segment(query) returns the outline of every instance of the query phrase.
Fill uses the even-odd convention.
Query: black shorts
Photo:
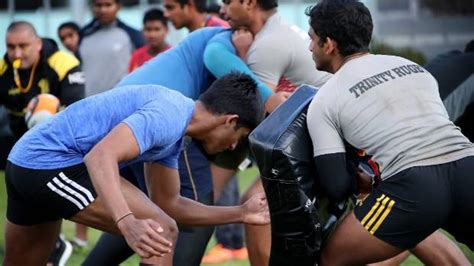
[[[425,238],[439,228],[443,228],[452,234],[459,241],[472,247],[474,236],[474,178],[474,157],[470,156],[453,162],[438,165],[414,167],[405,170],[383,181],[363,202],[359,202],[354,211],[356,216],[363,226],[372,234],[378,238],[394,246],[404,249],[410,249],[414,247]]]
[[[8,161],[5,174],[7,193],[8,197],[7,204],[7,217],[10,222],[20,225],[33,225],[65,218],[69,218],[92,203],[97,196],[85,165],[81,164],[60,169],[48,170],[36,170],[23,168]]]

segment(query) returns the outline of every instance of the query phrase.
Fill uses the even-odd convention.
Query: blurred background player
[[[145,40],[146,45],[138,49],[133,52],[131,57],[128,69],[129,73],[149,60],[158,54],[167,50],[172,47],[166,43],[166,38],[168,31],[167,19],[164,15],[162,10],[153,8],[147,11],[144,16],[143,21],[143,32]]]
[[[454,50],[440,54],[428,62],[424,67],[427,70],[434,76],[438,83],[440,95],[451,119],[455,124],[461,128],[462,133],[472,141],[474,140],[474,87],[473,83],[474,77],[474,39],[466,44],[464,51]]]
[[[213,26],[217,26],[228,27],[228,23],[218,17],[210,15],[206,13],[208,1],[204,0],[164,0],[165,12],[165,16],[172,22],[173,26],[177,29],[187,28],[191,32],[197,29],[204,27]]]
[[[9,113],[10,123],[10,127],[16,139],[22,136],[28,129],[24,120],[24,109],[32,98],[41,93],[50,93],[58,97],[63,105],[68,105],[83,98],[84,94],[84,78],[79,61],[73,56],[58,49],[57,45],[53,40],[39,37],[34,28],[29,22],[22,21],[18,21],[10,24],[7,30],[6,47],[7,45],[7,53],[4,58],[0,62],[2,71],[0,74],[0,85],[6,89],[0,90],[0,103],[6,107]]]
[[[87,77],[85,87],[87,96],[93,95],[110,89],[124,77],[128,72],[128,65],[131,55],[134,50],[143,46],[144,42],[143,34],[139,31],[125,24],[117,16],[121,6],[120,0],[92,0],[93,20],[81,29],[81,38],[79,46],[79,54],[81,58],[85,75]]]
[[[80,27],[74,22],[70,21],[68,22],[62,23],[58,28],[57,32],[60,40],[64,47],[72,53],[79,59],[78,54],[78,47],[80,39],[80,34],[79,36]]]

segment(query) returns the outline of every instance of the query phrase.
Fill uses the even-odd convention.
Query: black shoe
[[[66,240],[61,237],[58,237],[56,244],[55,250],[53,252],[50,256],[48,262],[52,264],[54,266],[65,266],[67,261],[71,255],[72,253],[72,246],[70,242]]]

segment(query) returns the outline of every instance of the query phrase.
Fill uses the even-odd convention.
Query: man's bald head
[[[10,24],[7,29],[7,33],[10,33],[25,32],[23,31],[31,33],[34,37],[38,37],[37,33],[33,25],[30,23],[26,21],[15,21]]]

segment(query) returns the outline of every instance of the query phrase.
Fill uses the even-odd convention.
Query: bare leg
[[[86,241],[88,240],[87,233],[87,226],[86,226],[80,224],[76,224],[75,237],[80,240]]]
[[[353,212],[350,212],[343,220],[341,224],[337,226],[333,234],[328,240],[324,249],[323,250],[321,260],[321,265],[359,265],[381,261],[382,261],[395,256],[404,251],[380,240],[369,233],[360,223],[355,216]]]
[[[49,256],[53,250],[61,227],[61,220],[51,222],[38,225],[26,226],[17,225],[7,221],[5,231],[5,255],[3,265],[7,266],[12,265],[46,265]]]
[[[248,249],[249,259],[252,266],[267,266],[269,262],[271,247],[271,226],[269,225],[262,226],[244,225],[245,231],[245,238],[247,249]],[[244,202],[250,198],[255,194],[263,191],[262,181],[258,176],[252,185],[251,185],[242,197],[241,201]]]
[[[439,229],[417,245],[414,249],[410,250],[412,254],[422,261],[424,265],[471,265],[470,263],[458,246],[441,232]],[[387,260],[370,265],[400,265],[410,254],[407,250],[397,256]]]
[[[421,242],[413,249],[411,251],[414,255],[420,259],[425,265],[472,265],[467,259],[464,254],[457,245],[441,232],[440,230],[436,231]]]
[[[367,265],[374,266],[397,266],[401,264],[404,260],[410,256],[410,252],[408,251],[403,251],[403,252],[394,257],[391,258],[380,262],[369,264]]]
[[[136,218],[143,219],[149,218],[157,221],[161,226],[164,229],[163,236],[172,242],[174,247],[176,242],[178,230],[175,221],[172,219],[150,200],[145,194],[126,180],[122,178],[121,186],[122,192],[131,210]],[[92,204],[72,217],[71,220],[97,229],[114,233],[120,234],[119,230],[116,226],[109,212],[104,208],[106,207],[99,196]],[[173,254],[171,253],[159,258],[158,257],[154,257],[147,259],[142,258],[142,262],[147,264],[172,265]]]

